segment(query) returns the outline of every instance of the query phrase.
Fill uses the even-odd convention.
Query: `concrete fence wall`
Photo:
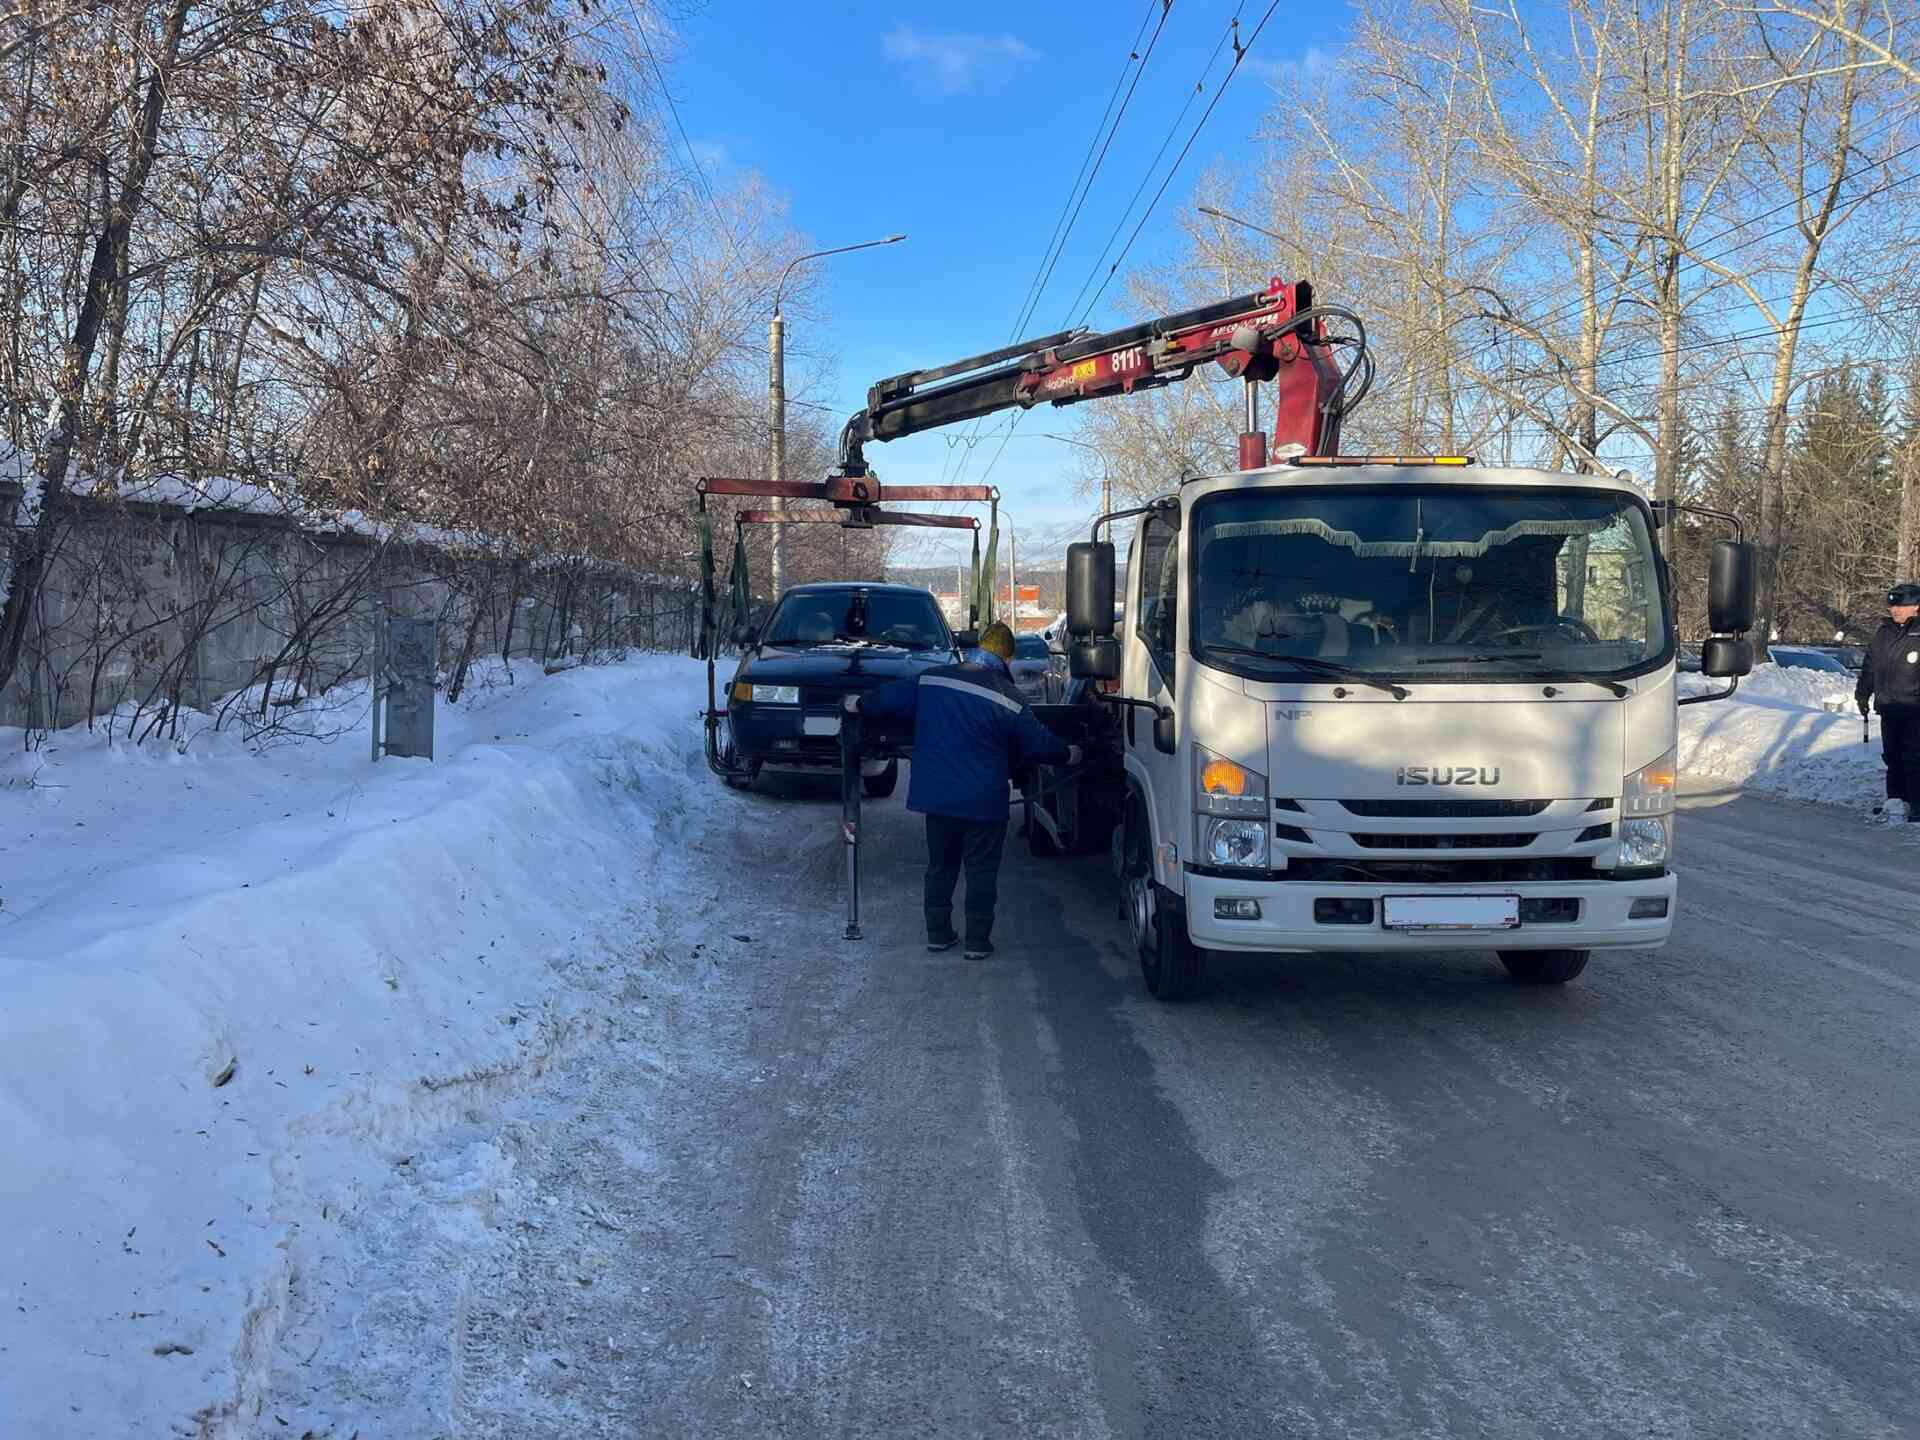
[[[0,694],[0,727],[55,728],[114,713],[164,719],[178,709],[269,708],[367,673],[381,611],[439,620],[443,683],[456,681],[465,663],[503,655],[548,659],[635,649],[692,652],[698,624],[698,597],[683,584],[663,584],[625,569],[583,561],[528,561],[300,528],[280,516],[89,502],[64,511],[56,558],[31,623],[23,661]],[[18,491],[0,486],[0,579],[5,576]]]

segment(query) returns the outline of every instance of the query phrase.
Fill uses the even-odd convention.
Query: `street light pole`
[[[1066,436],[1048,433],[1041,437],[1072,445],[1093,452],[1100,460],[1103,469],[1101,514],[1112,513],[1111,483],[1110,470],[1105,453],[1097,446]]]
[[[770,436],[770,479],[777,482],[784,479],[785,440],[784,433],[785,396],[784,391],[784,320],[781,310],[781,301],[786,281],[796,267],[808,261],[862,249],[894,244],[907,239],[903,233],[884,238],[807,253],[797,257],[786,266],[776,287],[773,312],[769,327],[769,348],[770,360],[768,393]],[[775,522],[771,566],[772,591],[775,599],[784,592],[786,563],[785,525]],[[772,502],[775,513],[785,512],[785,497],[775,496]]]

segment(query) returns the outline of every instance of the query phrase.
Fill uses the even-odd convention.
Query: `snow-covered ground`
[[[687,659],[649,657],[549,676],[521,663],[438,713],[438,762],[368,759],[364,723],[332,744],[294,744],[256,753],[226,735],[200,733],[186,745],[106,743],[78,728],[26,752],[19,732],[0,731],[0,1228],[0,1437],[264,1434],[244,1406],[264,1380],[302,1227],[322,1225],[367,1184],[370,1156],[389,1177],[413,1139],[542,1069],[620,1006],[626,966],[660,929],[654,868],[663,837],[706,789],[691,786],[705,673]]]
[[[1862,743],[1862,722],[1853,700],[1854,676],[1765,664],[1741,681],[1734,698],[1680,708],[1679,764],[1683,777],[1723,780],[1782,798],[1864,809],[1884,793],[1878,717],[1871,719],[1870,743]],[[1696,694],[1720,688],[1724,683],[1683,675],[1682,694]]]

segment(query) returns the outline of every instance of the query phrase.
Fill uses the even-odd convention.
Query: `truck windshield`
[[[1190,522],[1192,652],[1202,662],[1252,679],[1326,672],[1322,666],[1289,665],[1289,656],[1337,662],[1357,673],[1431,682],[1453,679],[1616,677],[1650,669],[1671,654],[1671,627],[1644,507],[1629,496],[1597,491],[1445,486],[1225,493],[1196,503]]]

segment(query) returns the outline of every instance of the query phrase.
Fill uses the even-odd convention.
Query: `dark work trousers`
[[[1915,811],[1920,811],[1920,710],[1900,710],[1881,714],[1883,754],[1887,769],[1886,791],[1888,798],[1905,800]]]
[[[1005,844],[1006,821],[987,822],[929,814],[925,816],[928,851],[924,898],[929,938],[939,938],[952,933],[953,900],[956,884],[963,868],[966,876],[965,915],[967,944],[984,943],[990,939],[997,896],[998,873]]]

